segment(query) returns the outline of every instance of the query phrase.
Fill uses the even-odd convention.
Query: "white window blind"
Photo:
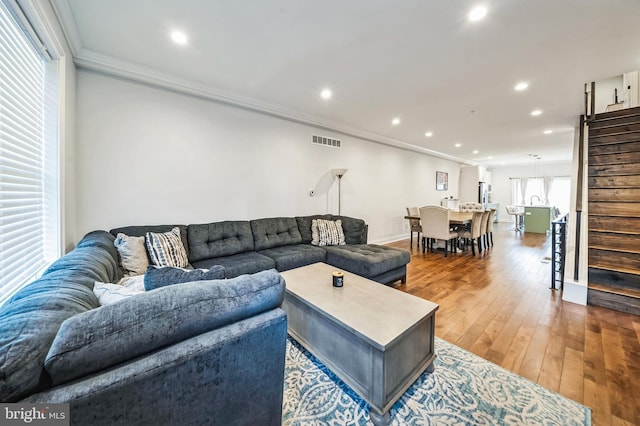
[[[47,231],[46,202],[45,139],[46,75],[47,65],[41,54],[37,52],[4,4],[0,1],[0,304],[19,288],[30,281],[47,263]]]

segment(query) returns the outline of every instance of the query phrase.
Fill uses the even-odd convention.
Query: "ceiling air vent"
[[[340,148],[341,146],[341,140],[332,138],[324,137],[325,136],[312,135],[312,143],[315,144],[332,147]]]

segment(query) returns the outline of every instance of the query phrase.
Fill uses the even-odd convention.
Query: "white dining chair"
[[[483,249],[487,249],[489,246],[489,237],[488,233],[489,223],[492,219],[491,210],[485,210],[482,214],[482,218],[480,234],[481,234],[481,240],[483,244]]]
[[[474,210],[470,227],[463,230],[459,233],[459,237],[464,240],[464,247],[470,244],[472,249],[472,253],[475,257],[475,245],[477,244],[479,253],[482,252],[481,235],[481,227],[484,216],[484,213],[480,211],[475,211]]]
[[[459,211],[464,212],[481,211],[485,209],[481,203],[473,202],[464,202],[459,204]]]
[[[422,228],[422,235],[423,253],[425,253],[427,242],[431,250],[433,250],[433,240],[445,240],[445,248],[444,255],[447,256],[450,247],[452,252],[454,251],[456,242],[458,238],[458,233],[450,230],[449,215],[449,210],[439,206],[423,206],[419,210]]]
[[[487,223],[487,243],[491,245],[492,246],[494,245],[493,240],[493,224],[494,222],[496,209],[490,209],[490,213],[488,222]]]

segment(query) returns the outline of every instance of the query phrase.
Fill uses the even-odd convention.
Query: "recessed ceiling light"
[[[473,154],[477,154],[480,152],[478,150],[474,150],[473,153]]]
[[[433,136],[433,132],[429,132],[431,131],[425,133],[426,138],[427,137],[431,137]]]
[[[476,6],[469,12],[468,17],[469,21],[478,21],[482,19],[486,16],[487,12],[487,11],[486,7],[482,6]]]
[[[400,123],[400,118],[397,118],[397,117],[393,119],[392,122],[393,125],[399,125]]]
[[[182,32],[178,31],[172,31],[171,36],[172,40],[176,43],[182,45],[187,44],[188,40],[187,36]]]
[[[454,146],[457,148],[461,147],[461,143],[456,143]]]
[[[489,156],[488,159],[491,160],[494,158],[493,156]]]
[[[532,116],[538,116],[542,114],[542,111],[538,109],[534,110],[531,113]]]
[[[551,130],[546,130],[545,129],[544,134],[550,134],[554,132]]]
[[[321,93],[321,97],[324,99],[330,99],[332,96],[332,91],[329,89],[323,89]]]
[[[520,82],[516,84],[515,89],[517,91],[523,91],[528,88],[528,85],[530,85],[526,82]]]

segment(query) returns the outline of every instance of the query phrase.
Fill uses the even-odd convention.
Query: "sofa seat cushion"
[[[245,252],[249,252],[254,250],[254,240],[249,221],[225,221],[212,223],[188,225],[187,229],[189,245],[190,263],[212,258],[230,256]]]
[[[244,274],[250,274],[269,269],[275,268],[275,262],[271,258],[255,252],[248,252],[235,255],[215,258],[198,261],[193,263],[194,268],[210,269],[217,265],[223,266],[225,270],[225,278],[232,278]]]
[[[262,313],[280,306],[284,295],[285,283],[279,273],[272,269],[252,275],[244,275],[231,280],[199,281],[168,286],[73,316],[63,323],[50,349],[44,364],[55,385],[101,370],[186,339]]]
[[[254,240],[254,246],[256,251],[282,246],[299,244],[303,241],[295,218],[291,217],[281,217],[279,218],[267,218],[254,220],[250,221],[252,231]]]
[[[297,244],[295,245],[278,247],[260,251],[260,253],[271,258],[275,261],[276,269],[279,271],[283,271],[319,262],[325,262],[326,258],[326,251],[322,248],[304,244]]]
[[[410,262],[410,254],[407,250],[402,250],[379,245],[370,244],[360,245],[331,246],[323,247],[327,252],[327,258],[326,262],[331,265],[365,277],[373,277],[403,266]]]

